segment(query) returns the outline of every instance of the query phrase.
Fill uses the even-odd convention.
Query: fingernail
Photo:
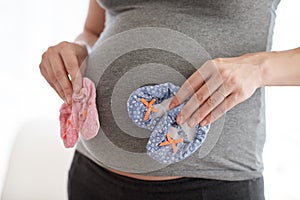
[[[196,125],[197,121],[195,118],[191,118],[188,123],[188,124],[190,127],[194,127]]]
[[[180,113],[177,117],[177,124],[181,125],[183,121],[183,115],[181,114]]]
[[[169,107],[169,109],[173,109],[175,107],[175,103],[171,103]]]
[[[202,126],[206,126],[207,124],[207,120],[203,120],[200,124]]]

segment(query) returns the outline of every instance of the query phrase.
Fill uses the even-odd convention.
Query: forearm
[[[261,65],[262,77],[262,86],[300,86],[300,48],[295,49],[285,51],[271,52],[262,53],[264,58],[265,58]]]
[[[105,10],[95,1],[97,0],[90,0],[88,14],[85,23],[83,32],[75,39],[75,42],[79,44],[86,45],[91,48],[95,43],[104,29],[105,19]]]

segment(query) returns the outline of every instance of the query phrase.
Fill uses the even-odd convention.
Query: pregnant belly
[[[229,45],[227,40],[223,38],[228,36],[229,32],[214,31],[218,26],[211,27],[207,26],[191,31],[194,27],[185,25],[177,26],[176,30],[168,23],[158,23],[159,27],[145,27],[144,24],[137,19],[125,22],[126,17],[112,20],[101,37],[97,42],[87,61],[86,76],[90,78],[96,85],[97,98],[96,100],[100,121],[100,130],[97,136],[91,141],[82,141],[91,155],[98,160],[101,165],[122,175],[148,180],[165,180],[179,177],[147,177],[133,174],[146,173],[156,171],[167,166],[159,164],[148,156],[145,148],[151,132],[137,127],[130,119],[127,112],[127,101],[131,93],[138,88],[147,85],[159,84],[169,82],[179,86],[206,61],[219,55],[223,52],[228,55],[237,55],[250,49],[254,51],[262,48],[263,44],[261,43],[255,48],[245,45],[243,40]],[[212,128],[202,148],[197,153],[198,158],[203,158],[209,153],[217,142],[221,134],[224,124],[224,120],[218,120]],[[213,33],[207,38],[210,30]],[[137,24],[131,25],[134,20]],[[198,26],[198,22],[192,21]],[[231,48],[231,47],[236,44],[235,48]],[[242,32],[234,33],[232,34],[239,34]],[[167,24],[169,24],[165,27],[161,27]],[[256,43],[258,40],[252,40]]]
[[[193,39],[177,31],[165,28],[151,28],[136,28],[116,35],[97,43],[87,62],[86,76],[90,78],[96,85],[97,98],[96,100],[100,121],[100,131],[96,138],[90,141],[83,141],[91,153],[106,166],[118,173],[126,171],[126,175],[157,170],[166,166],[159,163],[148,156],[146,150],[146,145],[149,139],[151,131],[137,127],[128,116],[127,109],[127,101],[131,93],[142,86],[170,82],[176,85],[180,86],[201,64],[210,59],[209,55],[201,45]],[[207,143],[208,148],[199,155],[204,157],[216,142],[220,134],[220,130],[217,134],[212,134],[211,142]],[[150,177],[151,180],[169,179],[179,177],[162,177],[158,178]],[[145,177],[134,175],[135,178],[145,179]]]

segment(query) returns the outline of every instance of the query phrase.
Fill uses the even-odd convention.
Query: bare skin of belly
[[[158,181],[169,180],[181,178],[183,177],[179,176],[146,176],[134,174],[125,172],[119,171],[113,169],[107,168],[110,171],[116,173],[120,175],[126,176],[132,178],[143,180],[154,181]]]

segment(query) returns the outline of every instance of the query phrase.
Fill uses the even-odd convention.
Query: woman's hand
[[[170,104],[170,108],[173,108],[184,102],[188,97],[193,96],[182,109],[177,118],[177,123],[181,125],[186,122],[187,122],[189,126],[194,126],[199,123],[204,126],[215,121],[225,113],[236,105],[242,102],[248,98],[254,93],[256,89],[262,86],[262,70],[261,66],[265,60],[264,57],[264,53],[254,53],[248,54],[239,57],[229,58],[219,58],[208,61],[193,74],[182,86],[176,95],[172,100]]]
[[[69,104],[71,103],[73,91],[77,93],[82,87],[82,78],[80,70],[80,66],[88,54],[87,50],[87,46],[92,47],[98,39],[100,35],[104,28],[105,18],[105,10],[98,4],[96,0],[90,0],[87,18],[86,19],[83,32],[76,38],[74,43],[66,42],[62,42],[54,46],[48,48],[48,50],[43,54],[41,63],[40,64],[40,70],[42,74],[51,86],[58,94],[63,100]]]
[[[69,104],[71,103],[72,95],[73,91],[78,93],[82,86],[82,78],[80,70],[80,65],[88,55],[87,50],[85,46],[74,43],[62,42],[54,46],[49,47],[46,52],[42,55],[42,59],[40,65],[39,65],[41,73],[47,81],[63,100]]]

